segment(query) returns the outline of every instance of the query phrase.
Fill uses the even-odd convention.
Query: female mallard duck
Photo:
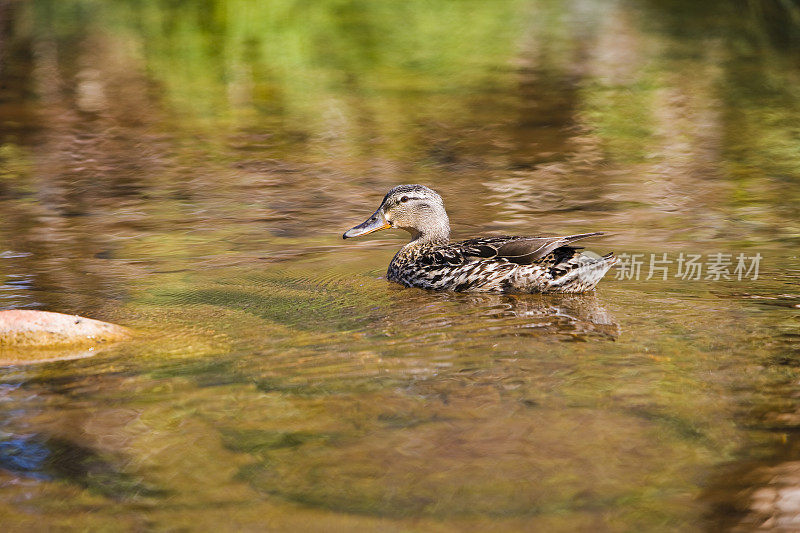
[[[559,237],[530,237],[504,236],[479,238],[455,243],[449,241],[449,220],[441,197],[429,187],[414,185],[398,185],[390,190],[375,213],[365,221],[344,233],[344,240],[388,228],[399,228],[409,232],[413,239],[398,251],[390,263],[387,274],[388,279],[406,286],[426,289],[483,292],[511,292],[532,293],[547,292],[578,293],[592,290],[617,260],[611,252],[603,257],[588,253],[567,245],[577,240],[602,234],[590,233]]]

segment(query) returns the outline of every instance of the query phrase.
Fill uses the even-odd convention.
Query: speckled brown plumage
[[[594,259],[575,248],[558,244],[562,241],[571,242],[594,234],[550,238],[504,237],[481,238],[449,244],[406,245],[392,259],[386,276],[389,280],[411,287],[436,290],[452,290],[462,292],[557,292],[574,293],[592,290],[607,271],[616,261],[612,254]],[[524,245],[528,245],[529,254],[505,255],[503,248],[516,251],[525,250]],[[542,250],[537,256],[536,250]]]

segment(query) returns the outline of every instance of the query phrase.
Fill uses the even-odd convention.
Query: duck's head
[[[387,193],[379,207],[366,221],[354,227],[343,234],[344,239],[360,236],[384,229],[397,228],[409,231],[414,241],[447,241],[449,237],[449,220],[441,197],[434,191],[426,186],[414,184],[396,186]]]

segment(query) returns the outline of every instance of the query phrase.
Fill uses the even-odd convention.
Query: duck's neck
[[[413,239],[405,246],[410,247],[422,247],[436,245],[444,245],[449,243],[450,231],[449,223],[446,219],[435,224],[426,225],[424,229],[411,228],[409,231]]]

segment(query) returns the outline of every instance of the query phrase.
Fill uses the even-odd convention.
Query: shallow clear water
[[[5,529],[424,531],[499,530],[586,531],[796,530],[800,525],[800,129],[799,15],[792,3],[603,1],[209,1],[192,4],[163,1],[5,1],[0,9],[0,308],[48,309],[122,323],[140,331],[137,338],[86,359],[0,369],[0,514]],[[341,233],[371,214],[388,188],[399,183],[426,183],[444,196],[456,239],[485,234],[551,234],[606,231],[586,245],[594,251],[644,255],[639,280],[612,272],[590,296],[435,294],[389,284],[382,275],[405,236],[389,232],[343,243]],[[762,255],[758,278],[686,280],[676,276],[680,254],[729,254]],[[651,254],[673,261],[649,278]]]

